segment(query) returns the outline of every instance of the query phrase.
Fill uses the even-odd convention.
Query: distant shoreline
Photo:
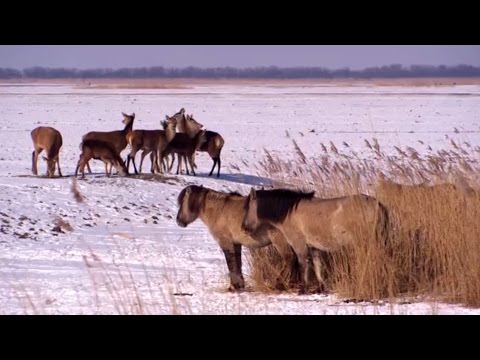
[[[344,86],[441,86],[468,85],[480,85],[480,77],[443,77],[433,78],[413,77],[411,78],[373,78],[369,79],[361,78],[315,79],[264,79],[206,78],[163,78],[139,79],[132,78],[96,79],[48,79],[34,78],[0,79],[0,85],[28,84],[37,85],[43,84],[52,85],[70,85],[81,88],[114,89],[138,89],[142,88],[149,89],[187,89],[193,86],[212,85],[230,85],[263,86],[283,87],[286,86],[333,86],[337,85]]]

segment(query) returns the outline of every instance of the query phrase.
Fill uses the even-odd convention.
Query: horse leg
[[[240,244],[235,244],[234,246],[236,265],[236,271],[237,275],[240,279],[240,283],[241,289],[244,289],[245,285],[245,283],[242,272],[242,248]]]
[[[325,292],[326,286],[325,288],[325,283],[323,275],[322,255],[322,251],[318,249],[314,248],[310,248],[310,252],[312,256],[312,259],[314,267],[315,274],[318,282],[318,286],[316,290],[317,293],[321,293]]]
[[[89,162],[86,163],[86,164],[88,172],[90,175],[92,173],[91,169],[89,165]]]
[[[309,272],[308,249],[306,245],[294,248],[296,254],[298,259],[299,268],[301,275],[301,279],[300,286],[298,294],[301,295],[307,294]]]
[[[237,263],[237,259],[241,259],[241,245],[234,245],[233,249],[222,249],[224,253],[226,260],[230,278],[230,285],[228,289],[230,291],[234,291],[239,290],[244,288],[244,281],[241,272],[239,274],[239,268],[241,268],[241,263],[239,264]],[[239,252],[240,254],[236,253]]]
[[[277,290],[284,290],[295,285],[299,283],[299,278],[298,263],[297,258],[290,245],[287,243],[285,238],[281,232],[275,231],[276,232],[268,231],[269,239],[274,247],[280,255],[284,263],[284,265],[281,270],[276,286]]]

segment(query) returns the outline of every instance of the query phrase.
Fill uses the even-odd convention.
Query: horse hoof
[[[231,292],[239,292],[243,290],[242,288],[238,288],[234,286],[230,285],[228,288],[228,291]]]
[[[301,289],[298,291],[298,295],[307,295],[308,293],[305,289]]]

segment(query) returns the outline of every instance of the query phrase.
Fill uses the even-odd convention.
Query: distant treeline
[[[95,78],[269,78],[273,79],[316,78],[393,78],[416,77],[469,77],[480,76],[480,68],[468,65],[446,66],[413,65],[408,67],[396,64],[387,66],[365,68],[361,70],[351,70],[347,68],[333,70],[320,67],[291,67],[287,68],[271,66],[270,67],[238,68],[228,67],[206,68],[191,67],[181,68],[149,67],[112,69],[89,69],[83,70],[67,68],[57,68],[33,67],[20,70],[8,68],[0,68],[0,78],[4,79],[27,78],[76,78],[80,79]]]

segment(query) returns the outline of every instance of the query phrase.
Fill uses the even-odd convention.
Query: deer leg
[[[59,157],[58,155],[56,162],[57,162],[58,172],[60,177],[64,177],[63,176],[61,172],[60,163]]]
[[[150,153],[151,167],[150,172],[153,174],[155,172],[155,168],[157,165],[157,158],[158,156],[157,151],[151,151]]]
[[[79,168],[82,173],[82,177],[80,178],[84,179],[85,175],[84,171],[85,165],[85,160],[84,162],[81,156],[77,164],[77,166],[75,172],[75,177],[76,179],[79,170]],[[88,162],[87,163],[88,165]]]
[[[146,150],[143,150],[141,156],[141,160],[139,168],[139,173],[143,172],[142,171],[143,162],[145,157],[149,152],[146,152]]]
[[[171,157],[172,159],[169,167],[169,171],[170,173],[172,169],[175,161],[175,154],[173,153],[172,152]],[[168,158],[167,160],[167,166],[168,164]]]
[[[137,151],[134,152],[133,149],[127,157],[127,169],[129,172],[129,163],[131,159],[134,168],[135,174],[139,174],[138,173],[135,162],[136,153]],[[141,164],[140,166],[140,172],[141,170]]]
[[[217,158],[212,158],[214,162],[213,163],[212,169],[211,170],[209,174],[209,176],[211,176],[214,170],[217,163]]]
[[[191,168],[192,173],[195,177],[196,176],[194,168],[194,155],[190,155],[187,159],[188,159],[188,163],[187,164],[187,160],[185,160],[186,166],[188,170],[188,164],[189,164]]]
[[[101,159],[104,161],[105,167],[105,172],[107,177],[110,177],[110,174],[108,170],[108,164],[105,160]]]
[[[157,150],[150,152],[150,158],[151,164],[150,171],[153,175],[155,172],[156,171],[158,171],[158,152]]]
[[[37,170],[35,168],[35,156],[36,152],[35,149],[32,153],[32,173],[35,175],[37,175]]]
[[[39,154],[44,150],[41,148],[35,148],[34,152],[32,154],[32,170],[34,175],[38,175],[38,167],[37,169],[38,158]]]
[[[182,157],[179,153],[178,158],[178,162],[176,175],[179,175],[179,171],[181,168],[182,161]]]
[[[159,149],[157,157],[157,170],[163,174],[169,172],[170,173],[172,169],[173,164],[173,162],[169,168],[169,165],[168,158],[170,154],[166,153],[163,149],[161,152]]]
[[[219,178],[220,174],[221,159],[219,155],[218,158],[217,164],[218,164],[217,178]]]
[[[184,163],[185,163],[186,174],[189,175],[190,175],[190,173],[188,167],[188,162],[187,155],[183,154],[182,156],[181,154]]]

